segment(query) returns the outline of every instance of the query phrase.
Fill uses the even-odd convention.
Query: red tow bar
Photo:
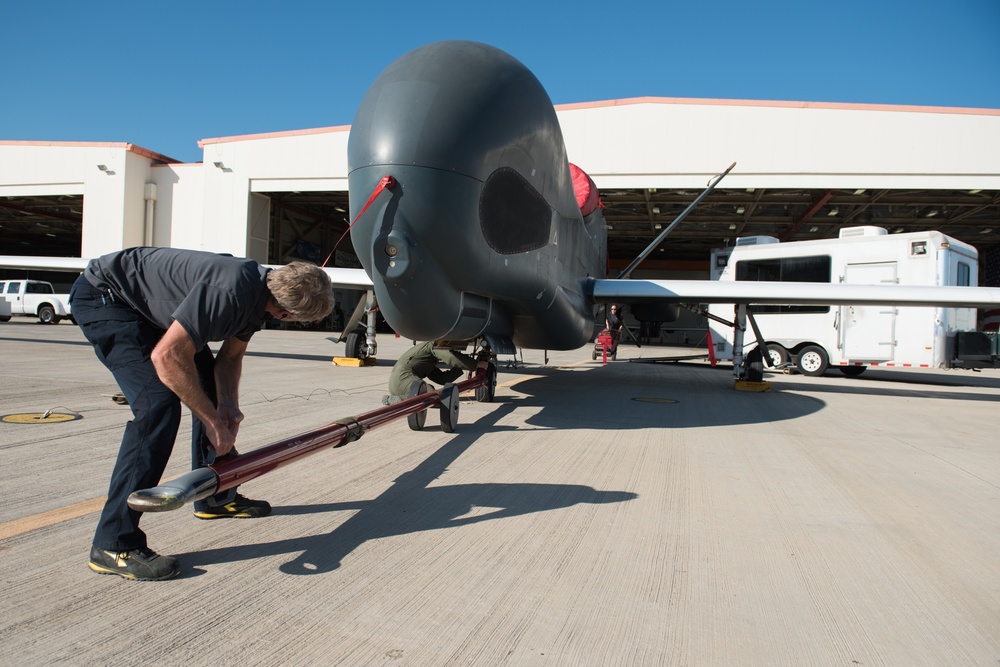
[[[426,391],[427,384],[420,383],[423,391],[398,403],[356,416],[344,418],[330,424],[293,437],[281,440],[256,450],[197,469],[152,488],[139,490],[129,495],[128,504],[131,509],[142,512],[157,512],[178,509],[186,503],[205,498],[247,482],[326,448],[337,448],[359,439],[365,432],[406,416],[411,429],[419,430],[423,428],[427,410],[435,405],[440,407],[442,431],[453,432],[457,424],[459,397],[462,392],[482,389],[489,394],[483,397],[491,401],[496,377],[495,367],[491,364],[488,368],[478,370],[472,378],[458,383],[450,383],[438,390]]]

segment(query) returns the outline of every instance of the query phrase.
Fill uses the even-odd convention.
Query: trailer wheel
[[[829,360],[826,351],[821,347],[814,345],[810,345],[803,348],[800,352],[796,360],[796,365],[800,373],[807,376],[820,376],[824,374],[828,367]]]
[[[419,431],[423,429],[426,420],[427,410],[425,409],[418,412],[407,416],[407,422],[411,430]],[[408,398],[412,398],[425,393],[429,390],[427,386],[422,380],[416,380],[412,383],[408,394]]]
[[[850,377],[855,377],[859,376],[866,370],[867,366],[840,366],[839,369],[845,376]]]
[[[58,318],[56,317],[54,309],[50,306],[42,306],[37,313],[40,321],[45,324],[53,324],[58,323]]]
[[[783,346],[776,344],[769,344],[767,347],[767,351],[771,367],[776,368],[789,361],[789,353]]]

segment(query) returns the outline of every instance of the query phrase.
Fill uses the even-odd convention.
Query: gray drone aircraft
[[[639,319],[667,320],[679,304],[741,303],[735,324],[738,334],[745,330],[748,304],[935,305],[974,306],[997,302],[1000,291],[978,288],[879,286],[797,283],[723,283],[712,281],[626,279],[637,260],[617,279],[606,279],[607,232],[593,181],[569,163],[555,109],[540,82],[524,65],[500,49],[469,41],[443,41],[417,48],[394,61],[373,83],[360,104],[349,137],[348,156],[353,245],[368,276],[384,317],[399,334],[418,340],[470,340],[482,335],[498,352],[515,348],[576,349],[592,338],[595,318],[600,303],[627,303]],[[648,250],[661,242],[669,226]]]

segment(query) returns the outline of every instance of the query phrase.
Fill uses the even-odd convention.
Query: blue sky
[[[534,71],[556,104],[648,96],[893,104],[1000,108],[1000,0],[841,0],[827,3],[804,0],[601,1],[403,2],[224,2],[213,0],[158,2],[11,0],[0,4],[4,91],[0,105],[0,140],[129,142],[186,162],[202,160],[198,139],[349,124],[366,89],[384,67],[411,48],[442,39],[469,39],[489,43],[510,53]]]

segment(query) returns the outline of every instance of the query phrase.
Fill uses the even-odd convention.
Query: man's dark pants
[[[147,546],[145,533],[138,526],[141,514],[127,507],[127,498],[134,491],[159,484],[170,456],[180,423],[181,403],[177,396],[161,382],[150,359],[151,352],[165,332],[153,326],[127,305],[113,299],[109,293],[95,288],[81,275],[72,288],[70,298],[74,318],[102,362],[112,373],[133,412],[133,420],[127,423],[111,479],[108,496],[95,533],[94,546],[111,551],[126,551]],[[200,421],[194,418],[192,430],[192,460],[195,467],[210,464],[214,459],[214,454]],[[202,383],[211,399],[215,400],[214,357],[206,346],[196,354],[195,361]],[[203,506],[223,504],[235,497],[235,489],[198,504]]]

